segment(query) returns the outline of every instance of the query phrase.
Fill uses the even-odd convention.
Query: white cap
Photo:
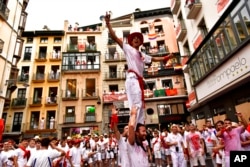
[[[33,138],[35,139],[39,139],[41,138],[37,135]]]
[[[162,131],[161,136],[165,137],[166,135],[164,131],[163,133]]]
[[[67,138],[67,140],[71,140],[72,139],[69,135]]]

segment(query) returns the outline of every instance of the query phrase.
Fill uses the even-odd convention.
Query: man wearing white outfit
[[[155,162],[157,167],[161,167],[162,166],[161,159],[161,139],[159,137],[159,133],[156,129],[154,132],[154,137],[151,142],[152,143],[153,153],[155,157]]]
[[[184,147],[184,141],[182,136],[179,132],[178,134],[178,129],[177,125],[173,124],[171,127],[171,133],[169,134],[168,135],[166,140],[168,145],[170,146],[170,151],[173,167],[185,167],[187,166],[186,161],[186,155],[184,153],[185,148]]]
[[[190,162],[193,166],[194,167],[198,166],[198,159],[201,165],[201,166],[205,167],[206,164],[205,163],[204,150],[205,146],[200,132],[196,131],[196,128],[194,124],[190,124],[190,131],[188,135],[187,136],[187,145],[188,151],[190,158]]]

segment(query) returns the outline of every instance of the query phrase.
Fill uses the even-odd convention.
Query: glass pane
[[[240,41],[242,41],[246,38],[246,34],[244,32],[244,28],[239,17],[240,16],[236,16],[233,20],[235,24],[238,37],[239,37]]]
[[[245,22],[245,27],[248,28],[246,29],[249,36],[250,32],[250,14],[247,9],[246,7],[243,7],[242,11],[241,9],[241,14],[243,18],[244,24]]]
[[[237,43],[235,35],[233,31],[231,22],[228,22],[226,25],[225,34],[227,37],[229,41],[229,43],[232,49],[234,49],[237,45]]]

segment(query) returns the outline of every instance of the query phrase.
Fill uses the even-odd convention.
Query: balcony
[[[11,108],[14,109],[22,109],[26,107],[27,98],[14,98],[13,100],[12,98]]]
[[[186,10],[187,8],[187,19],[195,19],[200,11],[202,7],[202,5],[200,1],[201,0],[188,0],[186,4],[187,5]]]
[[[96,113],[86,113],[85,116],[85,122],[96,122]]]
[[[29,81],[29,74],[22,74],[18,76],[17,81],[20,83],[28,83]]]
[[[152,69],[152,68],[145,69],[143,74],[144,78],[150,78],[155,77],[153,78],[160,77],[169,76],[173,75],[177,75],[182,74],[182,71],[180,70],[175,70],[175,66],[170,66],[172,67],[158,67],[158,68],[158,70],[156,69],[155,68],[157,68],[157,67],[152,67],[154,68],[153,70]]]
[[[68,73],[80,73],[85,72],[87,73],[100,72],[100,64],[98,63],[94,63],[82,64],[78,64],[77,62],[74,64],[66,64],[64,65],[63,63],[62,67],[62,71]]]
[[[52,71],[48,73],[47,76],[47,82],[59,82],[60,80],[60,72],[58,71],[56,72]]]
[[[7,8],[6,4],[1,1],[0,4],[0,17],[5,20],[7,21],[8,19],[10,10]]]
[[[50,97],[45,97],[45,106],[57,106],[58,104],[57,99],[59,98],[55,97],[50,96],[52,97],[48,96]]]
[[[38,53],[35,58],[35,61],[38,62],[46,62],[47,60],[47,53],[40,52],[42,53]]]
[[[156,56],[165,55],[169,53],[169,51],[168,46],[167,46],[163,44],[164,45],[161,45],[157,47],[150,47],[146,46],[145,48],[145,46],[141,48],[141,51],[147,54],[152,56]]]
[[[16,122],[12,124],[5,124],[4,133],[12,133],[21,132],[25,130],[26,126],[26,124],[17,122]]]
[[[105,63],[112,62],[125,62],[126,60],[125,56],[123,52],[115,52],[114,54],[106,53],[105,54]]]
[[[104,81],[111,81],[120,80],[124,80],[126,77],[126,72],[124,71],[118,71],[116,72],[105,72]]]
[[[127,100],[127,96],[125,92],[126,91],[122,91],[118,92],[104,92],[103,97],[103,102],[106,103],[112,103],[116,101],[125,101]]]
[[[45,74],[43,73],[35,73],[37,74],[33,74],[32,81],[34,83],[41,83],[45,82]]]
[[[187,31],[184,20],[181,20],[179,24],[176,29],[176,36],[178,41],[184,41],[182,40],[186,37]]]
[[[31,97],[29,100],[29,107],[41,107],[42,105],[42,97],[36,97],[38,98]]]
[[[71,123],[75,123],[75,117],[77,116],[73,115],[65,114],[64,117],[64,123],[63,121],[64,124]]]
[[[172,14],[177,14],[180,8],[181,1],[179,0],[171,0],[171,8]]]
[[[72,91],[70,90],[62,90],[62,100],[65,101],[77,101],[79,98],[79,91],[77,90]]]
[[[49,57],[49,61],[52,62],[60,62],[62,60],[61,57],[61,52],[59,51],[57,52],[52,52]]]
[[[46,122],[44,126],[45,127],[39,127],[39,122],[27,122],[24,127],[23,129],[26,133],[39,134],[51,132],[55,132],[57,128],[57,123],[55,121],[52,123]]]
[[[94,89],[93,90],[91,89],[83,89],[82,92],[82,100],[90,100],[94,99],[95,100],[96,99],[97,101],[99,93],[98,88]]]

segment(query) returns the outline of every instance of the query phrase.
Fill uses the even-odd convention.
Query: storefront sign
[[[197,85],[196,90],[197,99],[200,100],[207,98],[211,93],[215,93],[217,91],[218,94],[227,85],[233,82],[237,85],[237,80],[238,80],[245,75],[250,72],[250,57],[249,55],[250,45],[247,45],[245,48],[240,51],[216,70],[212,73],[203,81],[199,84]]]

